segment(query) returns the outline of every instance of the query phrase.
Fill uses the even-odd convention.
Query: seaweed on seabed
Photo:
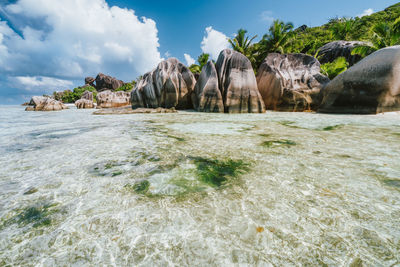
[[[274,145],[278,145],[291,146],[297,145],[297,143],[291,140],[287,140],[285,139],[283,140],[272,140],[264,141],[262,144],[262,146],[270,147]]]
[[[323,128],[322,130],[325,131],[330,131],[338,129],[343,127],[343,125],[341,124],[337,125],[329,126]]]
[[[249,171],[249,164],[241,160],[237,160],[229,159],[225,160],[209,159],[201,157],[194,157],[191,158],[193,162],[196,166],[197,175],[200,181],[213,187],[220,187],[230,180],[236,178],[241,174],[245,172]]]
[[[18,214],[7,220],[3,224],[0,228],[16,223],[23,226],[33,223],[33,227],[38,228],[36,227],[48,226],[52,224],[52,220],[49,216],[60,210],[56,209],[51,209],[58,204],[38,204],[21,209],[17,210]]]
[[[150,186],[150,182],[146,180],[141,180],[132,185],[130,184],[125,185],[125,188],[133,189],[136,193],[145,194],[148,192]]]

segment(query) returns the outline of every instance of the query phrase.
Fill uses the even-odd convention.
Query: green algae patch
[[[332,131],[343,127],[344,126],[343,124],[339,124],[339,125],[328,126],[323,128],[322,131]]]
[[[181,137],[179,137],[171,135],[167,135],[168,138],[171,138],[176,140],[180,142],[184,142],[185,140],[185,138]]]
[[[288,147],[297,145],[297,143],[296,142],[291,140],[284,139],[282,140],[270,140],[262,142],[262,144],[261,145],[265,147],[282,146],[286,146]]]
[[[1,229],[10,225],[14,224],[18,224],[20,227],[32,224],[32,227],[37,228],[51,225],[52,223],[51,215],[59,211],[59,210],[54,208],[58,204],[39,204],[20,209],[13,211],[17,214],[8,219],[4,220],[0,228]]]
[[[112,173],[112,177],[118,176],[122,174],[124,172],[120,171],[117,171]]]
[[[137,193],[143,194],[147,193],[150,187],[150,182],[146,180],[142,180],[144,181],[139,181],[137,182],[133,185],[127,185],[125,186],[132,189]]]
[[[279,123],[279,124],[284,126],[292,128],[297,128],[295,129],[302,128],[297,126],[296,126],[294,121],[281,121],[277,123]]]
[[[391,179],[387,179],[383,181],[384,184],[388,186],[393,187],[400,190],[400,180]]]
[[[226,160],[209,159],[201,157],[196,157],[192,159],[196,167],[198,179],[202,182],[212,187],[219,187],[227,183],[231,179],[236,179],[239,175],[249,171],[249,164],[248,164],[241,160],[226,159]]]

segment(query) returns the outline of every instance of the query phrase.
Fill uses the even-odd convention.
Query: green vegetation
[[[325,131],[330,131],[338,129],[344,126],[340,124],[339,125],[329,126],[323,128],[322,130]]]
[[[87,86],[85,87],[78,87],[73,89],[73,91],[67,90],[60,94],[61,93],[54,92],[53,95],[54,96],[58,94],[61,96],[61,100],[65,103],[73,103],[81,98],[83,94],[86,90],[92,92],[93,94],[94,99],[96,98],[97,92],[95,88],[91,86]],[[57,99],[56,96],[55,99]]]
[[[272,147],[272,146],[276,145],[291,146],[297,145],[297,143],[293,141],[289,140],[267,140],[269,141],[264,141],[262,144],[262,146],[268,147]]]
[[[332,80],[334,78],[338,75],[347,70],[349,64],[344,57],[340,57],[335,60],[335,61],[321,65],[321,72],[327,76]]]
[[[0,228],[2,228],[15,223],[21,226],[25,226],[29,224],[36,228],[36,227],[49,226],[52,222],[51,215],[59,211],[53,208],[58,204],[38,204],[31,206],[25,208],[16,210],[17,214],[13,216],[9,219],[4,221]]]
[[[133,186],[127,185],[127,187],[132,187],[132,188],[135,192],[143,194],[147,193],[150,187],[150,182],[146,180],[144,180],[142,181],[136,182]]]
[[[192,73],[195,73],[200,74],[202,69],[204,65],[206,65],[209,59],[209,54],[205,53],[202,53],[198,58],[198,60],[197,60],[199,64],[192,64],[189,68]]]
[[[116,91],[123,91],[128,92],[132,91],[132,90],[135,86],[136,85],[136,81],[133,81],[129,83],[126,83],[122,86],[115,90]]]
[[[241,160],[234,160],[230,159],[224,160],[210,159],[199,157],[191,158],[196,166],[197,174],[200,181],[213,187],[219,187],[225,184],[229,179],[236,178],[241,174],[245,172],[249,171],[249,165]]]
[[[365,41],[368,45],[357,48],[353,50],[353,54],[358,54],[363,57],[379,49],[389,46],[400,44],[400,2],[381,11],[368,16],[351,18],[332,18],[326,24],[316,27],[309,27],[303,26],[295,30],[292,23],[275,20],[260,41],[253,43],[257,36],[249,37],[245,29],[239,29],[235,37],[229,40],[232,48],[248,57],[252,64],[255,73],[263,61],[268,54],[273,52],[280,53],[304,53],[313,56],[318,56],[319,49],[324,45],[330,42],[339,40],[354,41]],[[322,67],[323,71],[330,77],[333,78],[347,68],[347,63],[340,59]],[[192,71],[198,73],[202,70],[198,68],[191,67]]]

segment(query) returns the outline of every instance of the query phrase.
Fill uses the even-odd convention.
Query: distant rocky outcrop
[[[216,63],[216,68],[218,76],[218,82],[224,105],[224,111],[227,113],[260,113],[265,112],[265,107],[257,86],[256,78],[249,59],[240,53],[229,49],[225,49],[220,54]]]
[[[86,77],[85,80],[85,85],[89,85],[95,87],[94,82],[95,82],[95,78],[91,77]]]
[[[330,113],[376,114],[377,113],[400,110],[400,46],[394,46],[379,50],[365,58],[349,69],[332,80],[323,90],[323,98],[319,112]]]
[[[81,99],[85,99],[93,102],[93,93],[87,90],[82,94]]]
[[[270,53],[265,59],[258,70],[257,79],[258,88],[261,94],[267,109],[283,111],[295,111],[314,110],[318,108],[319,102],[319,94],[322,87],[329,82],[329,78],[321,74],[320,65],[319,61],[315,58],[311,56],[303,54],[286,54]]]
[[[106,90],[101,92],[97,94],[96,100],[97,104],[97,108],[114,108],[119,107],[126,106],[131,104],[130,99],[130,92],[118,91],[114,92],[110,90]]]
[[[194,108],[198,111],[203,112],[224,112],[224,108],[222,96],[218,84],[218,75],[215,66],[213,62],[209,61],[203,68],[195,86],[194,91],[192,95],[192,100]]]
[[[25,110],[28,111],[55,111],[64,109],[68,109],[68,107],[59,101],[56,100],[49,97],[37,96],[33,96],[31,100]]]
[[[98,92],[99,92],[107,90],[115,90],[119,88],[124,85],[124,82],[113,77],[100,73],[96,76],[95,81],[95,87]],[[93,81],[90,79],[88,79],[92,77],[89,77],[85,78],[85,83],[88,82],[87,84],[93,84]]]
[[[361,60],[361,56],[357,55],[352,55],[351,53],[354,48],[361,45],[366,45],[366,42],[356,41],[333,41],[323,46],[319,49],[318,56],[319,60],[321,64],[332,62],[340,57],[345,57],[350,66],[354,65],[356,63]]]
[[[187,109],[192,108],[191,98],[190,97],[196,82],[193,75],[189,69],[175,58],[170,58],[167,60],[163,61],[152,71],[145,74],[132,91],[131,96],[132,108],[154,108],[161,107],[166,108]]]

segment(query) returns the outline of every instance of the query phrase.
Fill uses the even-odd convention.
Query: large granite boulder
[[[333,41],[323,46],[319,49],[318,56],[320,63],[323,64],[331,62],[340,57],[345,57],[350,66],[354,65],[356,63],[362,59],[360,55],[352,55],[351,53],[354,48],[361,45],[366,45],[366,42],[356,41]]]
[[[86,77],[85,80],[85,85],[89,85],[95,87],[94,82],[95,82],[95,78],[91,77]]]
[[[123,85],[124,85],[124,82],[113,77],[99,73],[96,77],[95,82],[96,82],[95,86],[96,90],[100,92],[100,91],[111,90],[115,90],[119,88]],[[86,78],[85,81],[86,83]]]
[[[265,112],[265,107],[257,86],[256,78],[249,59],[240,53],[229,49],[225,49],[220,54],[216,63],[216,68],[218,76],[218,82],[224,105],[224,111],[227,113],[260,113]]]
[[[82,94],[81,99],[85,99],[93,102],[93,93],[90,91],[87,90]]]
[[[349,69],[335,78],[323,89],[322,93],[323,97],[321,105],[318,111],[325,113],[342,113],[365,114],[373,114],[390,111],[396,111],[400,110],[400,46],[394,46],[379,50],[365,58]]]
[[[130,99],[130,92],[118,91],[115,92],[110,90],[106,90],[98,93],[96,98],[97,104],[97,108],[113,108],[126,106],[131,104]]]
[[[189,69],[175,58],[170,58],[167,60],[163,61],[152,71],[145,74],[132,91],[131,96],[132,108],[138,108],[142,107],[149,108],[155,108],[159,107],[168,108],[185,109],[192,108],[191,98],[190,97],[196,82],[193,75]]]
[[[218,84],[218,75],[215,66],[213,62],[209,61],[203,68],[195,86],[194,91],[192,95],[192,100],[194,108],[198,111],[203,112],[224,112],[224,108],[222,96]]]
[[[49,97],[37,96],[33,96],[29,104],[25,110],[28,111],[55,111],[64,109],[68,109],[68,107],[61,102]]]
[[[95,108],[95,103],[94,105],[93,101],[86,99],[82,98],[76,101],[75,102],[75,106],[79,109],[88,109]]]
[[[267,109],[283,111],[297,111],[314,110],[318,108],[319,102],[319,94],[322,87],[329,82],[329,78],[320,73],[320,63],[316,58],[303,54],[286,54],[270,53],[265,59],[258,70],[257,79],[258,88],[261,94]]]

